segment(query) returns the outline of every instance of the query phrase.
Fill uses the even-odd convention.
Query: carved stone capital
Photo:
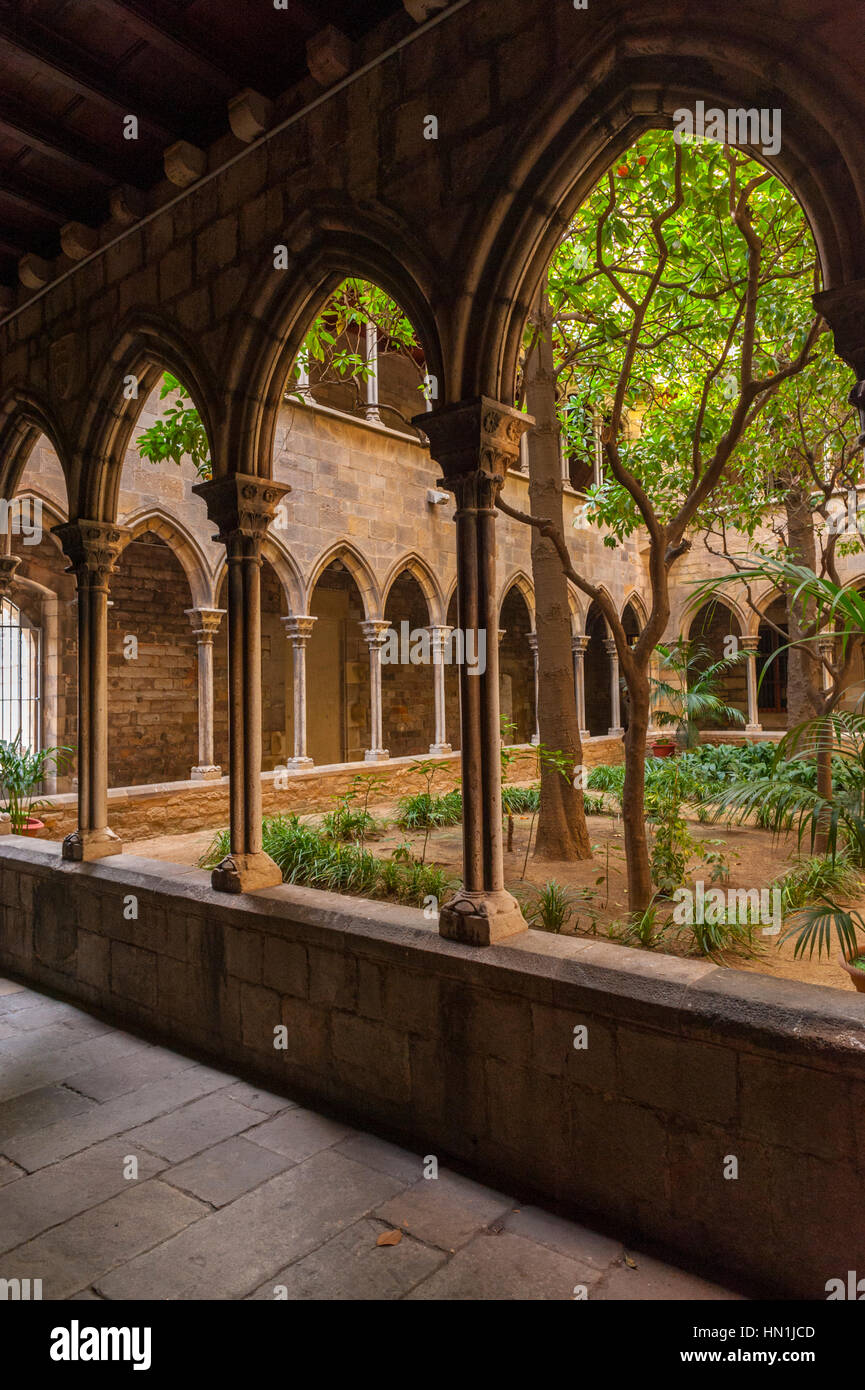
[[[739,638],[740,647],[747,653],[758,653],[760,641],[759,635],[744,635]]]
[[[538,650],[538,637],[536,631],[531,631],[526,635],[528,643],[533,654],[536,655]]]
[[[312,635],[317,618],[310,615],[293,615],[281,619],[286,631],[286,636],[296,646],[303,646],[308,642]]]
[[[107,588],[109,578],[124,547],[131,535],[129,530],[114,523],[79,519],[56,526],[53,531],[60,541],[64,553],[71,562],[67,572],[75,573],[79,586],[86,583],[92,588]]]
[[[219,533],[213,538],[225,544],[230,558],[259,558],[262,543],[280,500],[291,490],[288,485],[251,475],[236,473],[194,485],[192,491],[201,496],[207,506],[208,516],[217,526]]]
[[[0,554],[0,598],[8,598],[11,593],[16,571],[21,562],[21,557],[10,554]]]
[[[204,608],[190,608],[185,611],[199,643],[210,643],[221,627],[221,621],[227,610]]]
[[[365,639],[370,648],[381,648],[384,644],[392,623],[388,620],[363,620],[360,624]]]
[[[850,364],[859,379],[865,378],[865,278],[814,295],[813,300],[816,309],[825,319],[833,333],[835,350],[840,357]]]
[[[588,648],[590,640],[588,635],[582,634],[572,637],[572,653],[582,657]]]
[[[490,480],[500,477],[496,490],[500,489],[507,470],[518,463],[521,437],[534,423],[533,417],[486,397],[479,397],[415,417],[414,422],[428,437],[432,456],[440,465],[444,476],[440,485],[456,492],[459,500],[456,484],[466,479],[469,491],[465,496],[470,497],[472,489],[482,492],[479,474]],[[494,505],[495,495],[487,504]]]

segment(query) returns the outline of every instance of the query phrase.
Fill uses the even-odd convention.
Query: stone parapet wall
[[[553,1200],[617,1231],[628,1244],[658,1242],[678,1256],[715,1267],[747,1292],[824,1299],[826,1282],[861,1264],[865,1233],[861,1199],[865,1170],[865,1000],[855,995],[620,947],[529,932],[484,951],[443,940],[420,911],[283,886],[239,898],[213,893],[205,873],[127,855],[81,866],[61,862],[58,846],[6,837],[0,841],[0,968],[168,1043],[183,1045],[301,1099],[307,1099],[518,1191]]]
[[[449,789],[461,779],[460,753],[433,758],[404,757],[373,765],[357,762],[288,773],[287,786],[277,785],[275,772],[262,773],[263,809],[265,814],[287,813],[308,814],[332,809],[334,798],[348,791],[356,775],[373,775],[383,780],[372,806],[423,790],[426,784],[412,768],[419,761],[436,761],[444,770],[433,786],[439,793]],[[227,776],[211,781],[187,781],[110,789],[108,796],[111,829],[127,842],[226,826],[229,818],[229,780]],[[77,827],[77,803],[75,793],[51,797],[52,810],[40,813],[46,827],[39,839],[60,839]],[[587,740],[582,751],[587,766],[623,761],[622,739],[613,737]],[[519,749],[508,778],[516,782],[536,779],[537,753],[528,746]]]

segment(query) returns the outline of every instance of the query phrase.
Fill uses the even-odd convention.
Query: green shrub
[[[790,868],[776,878],[770,886],[781,890],[782,911],[784,915],[815,904],[827,897],[849,898],[862,890],[862,878],[844,853],[839,853],[833,862],[830,856],[804,856],[795,860]]]
[[[422,864],[413,857],[408,847],[401,847],[388,859],[382,860],[358,845],[336,840],[324,831],[300,822],[297,816],[282,815],[263,819],[263,848],[277,864],[285,882],[356,896],[381,897],[420,907],[428,897],[435,897],[440,904],[456,884],[441,867]],[[202,868],[214,867],[229,851],[229,832],[225,830],[218,833],[199,862]]]
[[[416,831],[439,828],[458,824],[462,818],[462,797],[459,788],[436,797],[427,791],[400,798],[397,824],[405,830]]]
[[[536,814],[540,806],[540,784],[527,787],[522,787],[514,785],[506,785],[502,787],[502,806],[504,814]]]
[[[529,927],[559,934],[580,909],[588,909],[589,915],[594,921],[594,913],[591,906],[595,895],[591,890],[571,888],[552,880],[543,885],[520,884],[515,891]],[[578,915],[574,926],[580,924]]]
[[[336,810],[326,813],[322,818],[322,828],[332,839],[342,841],[363,841],[379,829],[378,822],[369,812],[362,810],[353,810],[345,806],[339,806]]]

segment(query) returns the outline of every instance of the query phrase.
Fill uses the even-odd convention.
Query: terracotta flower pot
[[[846,960],[842,957],[838,957],[838,963],[844,971],[848,973],[852,979],[855,987],[858,992],[865,993],[865,968],[857,967]]]
[[[44,824],[39,818],[31,816],[27,818],[23,825],[20,833],[26,836],[36,837],[45,827]]]
[[[661,758],[665,758],[674,756],[676,751],[676,744],[672,741],[655,741],[651,746],[653,756]]]

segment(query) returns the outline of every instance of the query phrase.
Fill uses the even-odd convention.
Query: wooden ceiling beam
[[[157,20],[139,0],[91,0],[91,4],[108,16],[122,20],[124,27],[155,50],[210,86],[215,87],[225,93],[233,92],[243,82],[228,73],[215,61],[201,51],[195,37],[175,21],[161,18]]]
[[[0,95],[0,130],[11,135],[77,173],[83,173],[110,185],[130,180],[129,166],[110,151],[95,146],[81,137],[68,134],[61,121],[48,123],[20,105],[11,101],[5,95]]]
[[[115,74],[105,69],[91,56],[57,35],[48,36],[37,26],[16,15],[10,16],[8,7],[4,5],[0,18],[0,51],[22,55],[38,69],[68,91],[88,99],[95,99],[113,108],[121,115],[133,114],[165,143],[170,143],[183,134],[183,121],[179,118],[166,120],[164,109],[157,110],[146,97],[125,87]]]

